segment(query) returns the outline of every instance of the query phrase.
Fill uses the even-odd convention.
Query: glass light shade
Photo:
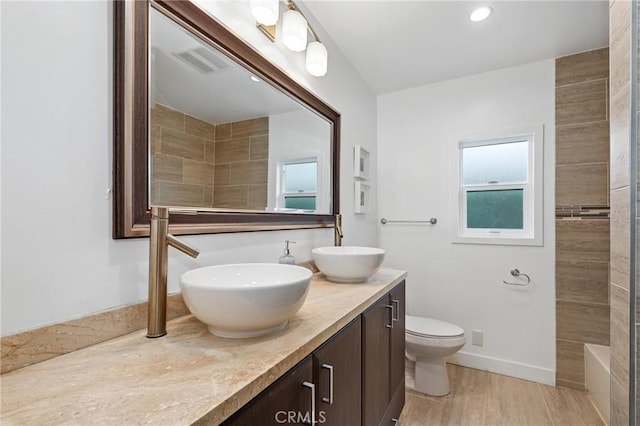
[[[283,42],[288,49],[298,52],[305,50],[307,43],[307,22],[303,15],[299,12],[294,10],[289,10],[283,14],[282,31]]]
[[[258,23],[269,26],[276,24],[279,16],[279,0],[250,0],[250,9],[253,16]]]
[[[322,43],[315,41],[310,43],[307,47],[305,67],[309,74],[316,77],[321,77],[325,75],[327,71],[328,57],[327,49],[325,47]]]

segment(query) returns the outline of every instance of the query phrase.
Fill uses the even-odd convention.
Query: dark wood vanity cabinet
[[[295,424],[320,424],[341,426],[342,425],[360,425],[361,371],[360,367],[361,357],[361,318],[357,317],[297,365],[242,408],[226,421],[223,425],[243,426]]]
[[[362,368],[363,374],[362,417],[362,424],[366,426],[391,425],[396,423],[404,404],[405,322],[405,286],[403,281],[389,293],[384,296],[362,314]]]
[[[393,425],[397,420],[404,405],[405,311],[405,287],[403,281],[338,332],[297,365],[225,421],[224,425],[242,426],[296,424],[311,424],[313,419],[316,425],[341,426],[372,425]]]

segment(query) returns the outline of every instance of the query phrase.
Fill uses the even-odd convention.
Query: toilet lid
[[[442,321],[429,318],[413,316],[407,315],[405,327],[407,333],[418,336],[427,337],[458,337],[464,335],[464,330],[460,327],[456,325]]]

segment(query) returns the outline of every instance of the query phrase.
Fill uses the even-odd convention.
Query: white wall
[[[106,192],[112,183],[113,113],[113,20],[112,3],[108,1],[33,2],[1,1],[0,5],[2,54],[2,138],[1,171],[2,263],[1,302],[2,336],[146,300],[148,243],[145,239],[111,240],[112,201]],[[249,17],[248,2],[220,2],[207,4],[214,10],[219,9],[225,23],[254,44],[281,67],[342,113],[342,180],[341,209],[344,216],[345,244],[377,245],[375,202],[372,214],[362,217],[353,215],[351,165],[352,145],[361,144],[376,156],[376,103],[374,95],[328,38],[317,28],[329,51],[329,74],[321,79],[310,78],[303,70],[303,55],[286,51],[261,36]],[[178,277],[189,268],[210,264],[257,261],[278,261],[285,238],[297,241],[292,253],[300,260],[309,260],[311,247],[333,244],[333,229],[191,236],[183,238],[201,249],[201,256],[194,260],[172,250],[169,262],[169,290],[178,291]]]
[[[465,329],[467,343],[456,359],[461,364],[548,383],[555,382],[555,299],[554,258],[555,254],[554,205],[555,134],[554,127],[554,60],[549,60],[526,65],[439,83],[384,95],[378,97],[378,141],[379,215],[385,218],[423,220],[434,216],[439,220],[436,226],[385,225],[379,227],[381,247],[387,250],[387,266],[408,270],[407,291],[409,314],[433,317],[458,324]],[[452,244],[451,222],[453,201],[458,194],[451,183],[454,147],[459,140],[491,135],[500,136],[505,129],[536,127],[544,124],[544,247],[528,247]],[[509,272],[514,267],[531,276],[533,284],[525,288],[508,287],[501,282],[510,278]],[[483,330],[484,347],[471,345],[471,330]]]

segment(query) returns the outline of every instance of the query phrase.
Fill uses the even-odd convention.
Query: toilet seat
[[[458,338],[464,335],[464,330],[460,327],[456,325],[442,321],[429,318],[406,315],[406,320],[405,327],[406,333],[417,337],[434,338],[442,339],[443,338]]]

